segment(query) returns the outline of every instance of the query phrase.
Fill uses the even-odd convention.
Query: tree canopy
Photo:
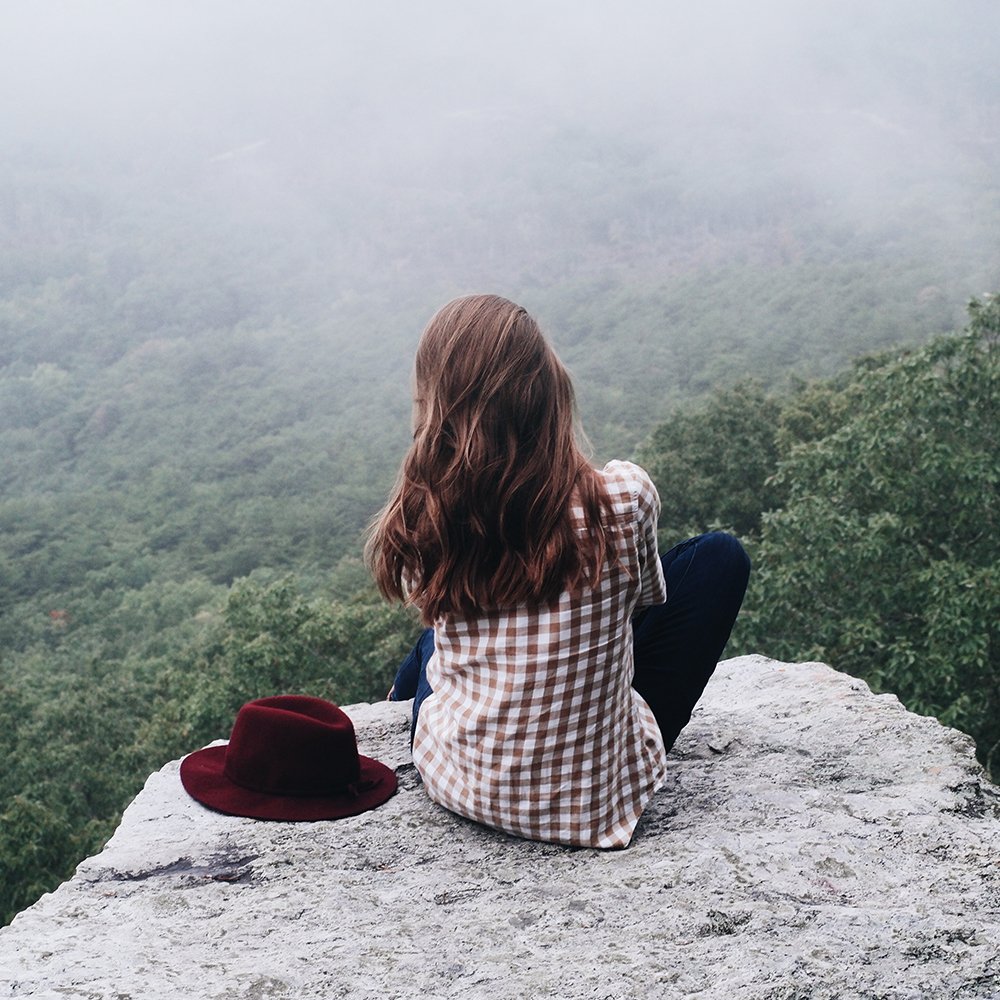
[[[963,334],[940,337],[921,348],[870,356],[857,362],[852,372],[826,382],[805,384],[789,395],[769,395],[751,383],[717,395],[700,408],[682,411],[655,430],[642,452],[663,497],[666,532],[684,534],[721,525],[743,535],[755,563],[751,585],[730,651],[762,651],[779,658],[823,660],[867,680],[876,690],[896,692],[908,707],[973,734],[983,759],[995,766],[1000,738],[1000,460],[1000,298],[988,297],[970,303],[970,322]]]

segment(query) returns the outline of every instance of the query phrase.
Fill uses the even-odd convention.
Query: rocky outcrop
[[[313,824],[266,823],[212,814],[184,795],[175,762],[152,775],[103,853],[82,863],[74,878],[0,930],[0,996],[59,998],[474,998],[702,998],[706,1000],[988,999],[1000,996],[1000,799],[976,763],[968,737],[904,710],[893,696],[874,696],[863,683],[818,664],[782,664],[754,656],[722,663],[698,712],[673,753],[668,783],[648,809],[630,849],[606,853],[521,841],[462,820],[427,801],[409,760],[406,704],[351,707],[363,750],[399,769],[401,791],[381,808],[357,817]]]

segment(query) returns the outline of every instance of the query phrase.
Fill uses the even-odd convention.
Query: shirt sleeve
[[[657,544],[657,525],[660,508],[660,500],[654,484],[647,473],[638,466],[633,466],[634,474],[633,486],[636,503],[638,555],[640,570],[640,585],[638,606],[650,606],[664,603],[667,598],[666,586]]]

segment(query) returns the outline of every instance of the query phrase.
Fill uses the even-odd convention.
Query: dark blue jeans
[[[666,603],[639,610],[633,618],[634,668],[633,686],[651,707],[659,725],[666,748],[670,748],[687,722],[723,652],[744,597],[750,570],[749,558],[736,538],[719,531],[690,538],[661,555],[668,596]],[[434,649],[433,629],[426,629],[398,670],[392,693],[393,700],[414,699],[413,720],[414,728],[421,703],[431,691],[426,676],[426,665]]]

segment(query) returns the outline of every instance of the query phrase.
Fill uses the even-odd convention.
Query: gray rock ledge
[[[271,1000],[281,998],[547,998],[751,1000],[987,1000],[1000,995],[1000,796],[975,762],[968,737],[904,710],[894,696],[874,696],[864,684],[820,664],[783,664],[753,655],[722,663],[695,718],[671,756],[670,774],[627,851],[599,852],[521,841],[457,818],[427,800],[409,759],[406,705],[352,706],[362,750],[399,769],[401,792],[382,807],[358,817],[314,824],[269,823],[222,816],[202,808],[183,793],[175,761],[150,777],[103,853],[81,863],[74,877],[0,930],[0,997]]]

